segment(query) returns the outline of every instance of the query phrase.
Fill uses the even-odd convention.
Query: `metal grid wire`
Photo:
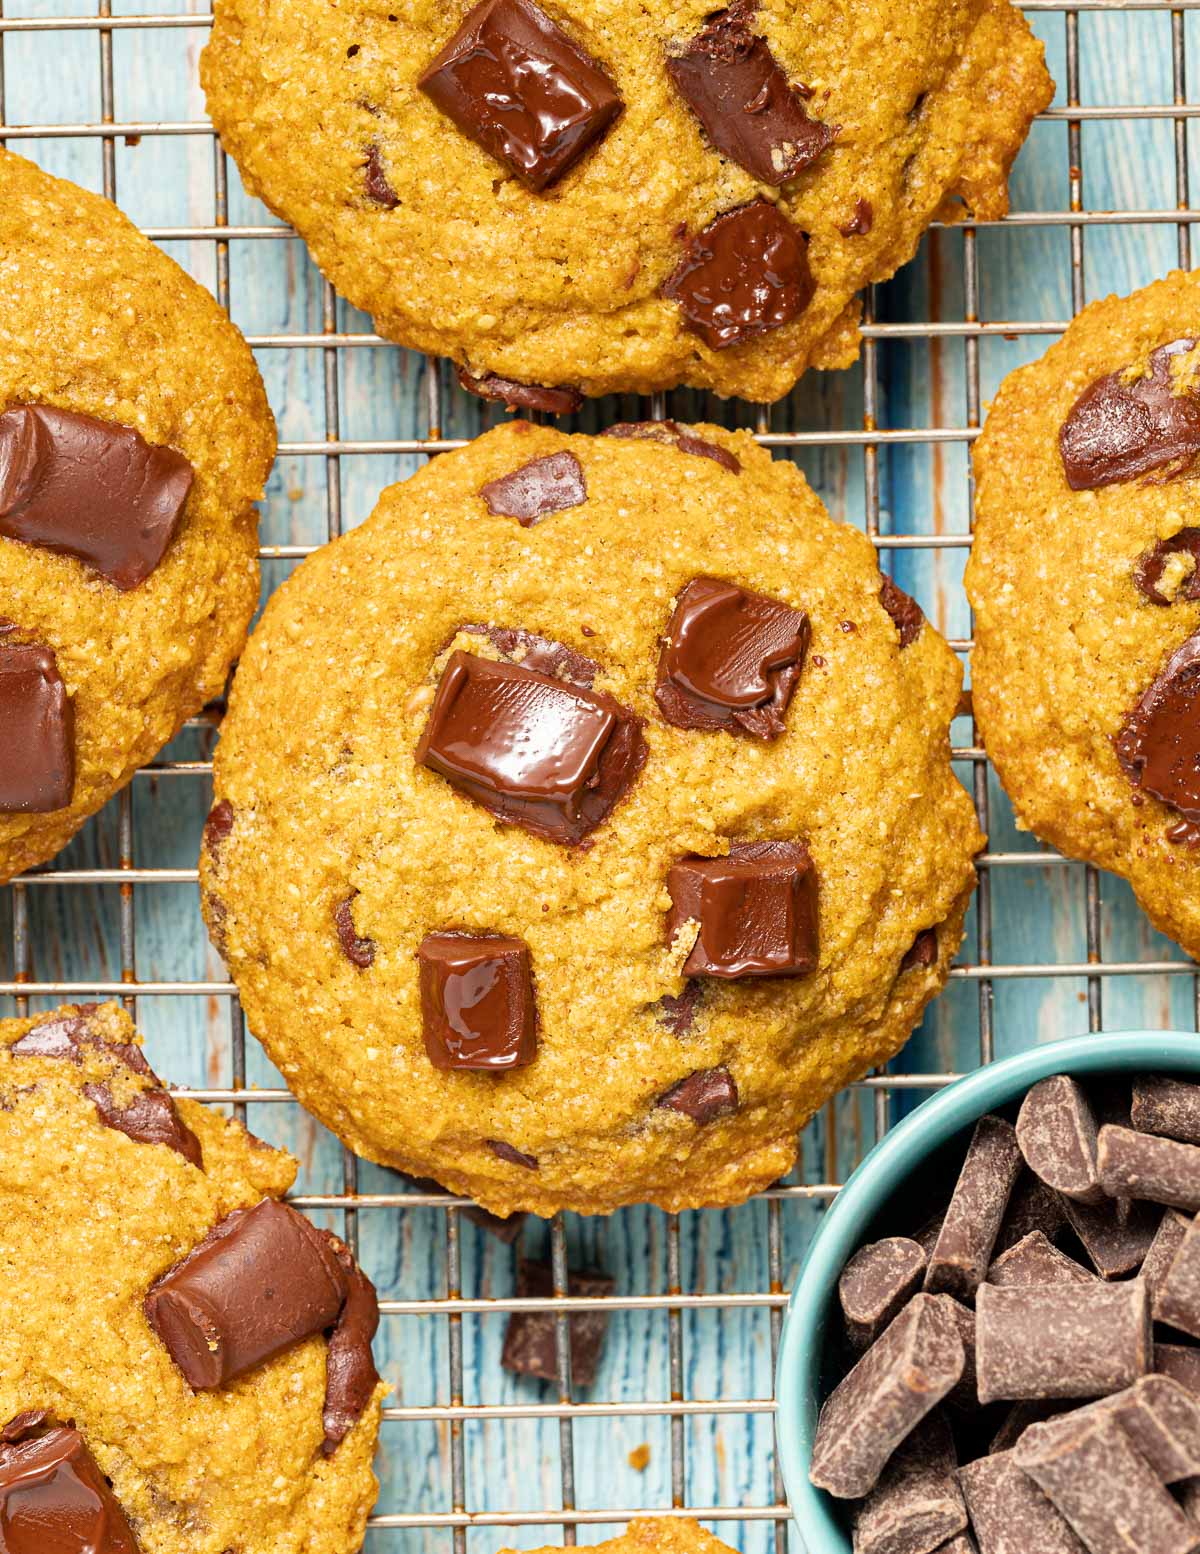
[[[773,1413],[773,1397],[691,1399],[684,1396],[684,1313],[756,1308],[768,1312],[772,1373],[785,1303],[781,1218],[786,1205],[830,1200],[838,1189],[835,1152],[826,1182],[779,1184],[765,1193],[767,1288],[735,1293],[685,1291],[682,1285],[679,1217],[665,1214],[666,1292],[591,1298],[567,1296],[567,1244],[562,1215],[551,1221],[552,1298],[463,1298],[459,1200],[442,1192],[361,1193],[356,1156],[344,1149],[341,1193],[297,1195],[292,1201],[304,1209],[341,1211],[347,1243],[357,1251],[360,1212],[433,1208],[444,1213],[444,1298],[381,1301],[383,1317],[434,1315],[448,1328],[449,1403],[386,1407],[385,1421],[447,1426],[452,1506],[445,1512],[379,1512],[370,1521],[373,1528],[445,1529],[456,1554],[465,1554],[469,1528],[558,1527],[569,1544],[582,1524],[622,1524],[641,1512],[635,1506],[576,1507],[574,1425],[585,1418],[666,1418],[669,1422],[671,1509],[711,1522],[766,1523],[778,1554],[787,1549],[788,1514],[777,1466],[770,1500],[736,1505],[687,1505],[685,1424],[692,1418]],[[1189,209],[1188,120],[1200,117],[1200,106],[1186,102],[1186,12],[1200,12],[1200,0],[1024,0],[1026,14],[1060,13],[1065,28],[1066,104],[1040,116],[1066,125],[1069,210],[1013,212],[1005,226],[1061,228],[1069,261],[1072,314],[1084,304],[1085,235],[1089,227],[1175,225],[1180,266],[1191,263],[1191,226],[1200,216]],[[193,1098],[229,1105],[244,1120],[248,1108],[292,1101],[285,1088],[247,1088],[245,1024],[234,987],[224,980],[143,980],[138,976],[134,893],[140,886],[195,883],[195,868],[160,868],[134,857],[134,785],[118,797],[118,868],[49,866],[10,885],[13,977],[0,983],[0,994],[24,1014],[32,1000],[119,997],[133,1011],[136,995],[226,1000],[230,1029],[230,1084],[186,1091]],[[116,33],[207,29],[212,17],[202,14],[113,16],[111,0],[98,0],[94,15],[7,18],[0,0],[0,143],[28,151],[30,142],[58,139],[98,140],[105,195],[118,199],[115,146],[121,138],[185,136],[211,140],[215,198],[211,224],[142,227],[157,242],[212,242],[217,298],[229,308],[231,243],[274,242],[295,237],[285,225],[230,225],[226,156],[207,121],[146,122],[117,120],[112,47]],[[1057,335],[1066,321],[981,321],[977,234],[982,222],[963,229],[963,321],[877,322],[874,289],[865,298],[862,429],[778,431],[767,408],[757,411],[756,437],[770,448],[851,447],[862,449],[867,532],[883,556],[908,549],[963,549],[970,534],[881,533],[880,451],[898,445],[971,444],[981,420],[980,340]],[[994,986],[1000,979],[1085,978],[1089,1030],[1101,1030],[1104,980],[1124,976],[1197,977],[1194,963],[1183,959],[1102,960],[1100,884],[1095,868],[1084,868],[1086,961],[1035,963],[993,959],[992,871],[1015,867],[1051,871],[1068,860],[1044,850],[986,852],[981,858],[974,933],[950,977],[977,986],[979,1061],[994,1057]],[[328,537],[342,532],[342,458],[347,455],[433,455],[464,444],[444,435],[451,382],[442,365],[430,361],[424,374],[426,437],[360,441],[341,435],[339,353],[392,346],[374,334],[339,332],[335,291],[324,283],[321,332],[248,334],[256,351],[315,349],[323,354],[324,437],[280,443],[279,454],[321,463]],[[601,1307],[608,1311],[666,1312],[670,1397],[604,1402],[573,1399],[568,1315]],[[508,1404],[464,1402],[463,1318],[480,1313],[549,1312],[556,1318],[558,1401]],[[100,82],[99,122],[9,124],[5,114],[5,42],[12,33],[94,33]],[[471,1511],[467,1490],[463,1431],[472,1420],[557,1420],[562,1504],[509,1511]],[[120,887],[120,980],[35,981],[31,957],[29,891],[47,887]],[[1122,106],[1080,105],[1080,16],[1086,13],[1156,13],[1169,31],[1173,102]],[[1173,124],[1175,209],[1085,210],[1080,129],[1084,122],[1168,120]],[[963,426],[878,428],[878,354],[880,342],[962,340],[966,401]],[[870,1075],[854,1088],[872,1095],[876,1137],[887,1131],[896,1092],[931,1090],[957,1077],[949,1072]],[[967,766],[980,824],[989,829],[989,772],[973,723],[969,743],[954,748],[955,759]],[[212,761],[158,759],[144,770],[154,777],[209,781]],[[264,546],[264,561],[300,559],[313,545]],[[189,726],[212,731],[219,723],[220,707],[211,707]],[[654,418],[668,413],[665,395],[645,407]],[[1199,976],[1192,986],[1192,1014],[1200,1016]],[[969,638],[951,644],[969,654]]]

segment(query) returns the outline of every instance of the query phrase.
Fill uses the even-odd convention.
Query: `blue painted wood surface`
[[[1085,872],[1079,865],[1003,867],[990,871],[993,963],[1085,962]],[[979,232],[979,315],[986,320],[1065,320],[1072,306],[1067,226],[1011,226]],[[5,36],[7,124],[96,122],[101,111],[98,35],[88,31]],[[28,888],[34,979],[105,980],[120,976],[117,888],[61,884]],[[669,1420],[615,1418],[575,1423],[576,1489],[583,1509],[670,1505]],[[207,136],[149,136],[115,148],[117,201],[141,225],[181,227],[212,222],[215,158]],[[1172,99],[1170,12],[1120,13],[1079,16],[1082,103],[1169,103]],[[474,1511],[560,1506],[557,1423],[472,1421],[465,1429],[466,1507]],[[1081,158],[1085,205],[1098,210],[1174,209],[1176,196],[1171,122],[1086,123]],[[877,423],[884,428],[966,425],[969,353],[962,338],[890,340],[877,346]],[[970,523],[965,443],[893,446],[879,457],[881,532],[965,535]],[[296,239],[233,242],[229,273],[233,317],[250,334],[321,332],[322,283]],[[206,32],[191,28],[113,34],[116,122],[202,119],[196,64]],[[757,1414],[687,1419],[684,1429],[688,1504],[761,1507],[774,1501],[770,1418]],[[685,1398],[765,1398],[772,1391],[770,1329],[765,1310],[686,1313],[682,1322]],[[422,437],[427,429],[424,361],[388,346],[339,352],[341,435],[354,438]],[[155,1066],[181,1084],[225,1086],[232,1076],[230,1004],[224,997],[140,998],[138,1012]],[[385,1298],[427,1299],[445,1294],[445,1226],[441,1209],[367,1210],[358,1215],[363,1259]],[[688,1213],[681,1218],[682,1288],[709,1293],[768,1289],[767,1208],[759,1202],[732,1213]],[[201,928],[194,885],[151,884],[134,892],[140,979],[221,979],[224,973]],[[667,1291],[667,1220],[656,1211],[631,1210],[604,1221],[567,1221],[572,1260],[608,1267],[623,1294]],[[453,1508],[447,1425],[391,1421],[383,1429],[381,1512],[442,1513]],[[207,777],[139,777],[134,786],[136,864],[191,868],[210,794]],[[1063,977],[996,981],[993,985],[996,1054],[1087,1028],[1086,981]],[[915,262],[877,294],[878,318],[891,322],[964,319],[963,233],[933,232]],[[614,1315],[601,1374],[586,1400],[635,1401],[670,1397],[665,1312]],[[450,1402],[450,1366],[446,1318],[421,1315],[387,1318],[379,1354],[398,1405]],[[1084,237],[1086,297],[1137,287],[1178,263],[1177,227],[1142,224],[1090,227]],[[316,544],[328,535],[324,458],[281,457],[263,509],[263,544]],[[979,983],[956,980],[892,1069],[920,1073],[972,1065],[979,1060]],[[258,354],[284,441],[319,441],[326,433],[322,351],[263,349]],[[874,1137],[874,1099],[859,1092],[844,1097],[808,1128],[798,1182],[836,1181]],[[1105,1027],[1194,1025],[1193,977],[1153,975],[1102,981]],[[961,582],[964,549],[890,552],[895,574],[949,637],[970,635]],[[302,1192],[342,1192],[343,1158],[335,1141],[292,1104],[250,1106],[251,1126],[300,1155]],[[771,430],[857,429],[863,424],[863,365],[844,375],[813,375],[770,417]],[[1063,211],[1070,205],[1067,126],[1037,124],[1012,180],[1015,211]],[[514,1380],[498,1368],[504,1318],[467,1316],[463,1322],[465,1402],[554,1401],[551,1389]],[[1149,929],[1122,883],[1101,880],[1103,958],[1156,961],[1181,955]],[[807,448],[794,455],[837,517],[865,521],[864,457],[861,448]],[[345,525],[367,516],[382,485],[413,472],[419,457],[345,455],[339,463]],[[463,1293],[502,1296],[512,1290],[513,1253],[464,1221]],[[9,142],[51,170],[101,190],[101,142],[69,137]],[[1006,371],[1044,349],[1045,336],[982,339],[979,375],[985,400]],[[118,863],[115,803],[59,859],[61,869]],[[819,1202],[787,1201],[781,1211],[783,1284],[790,1287],[820,1206]],[[1014,828],[1009,807],[990,773],[987,792],[993,851],[1037,848]],[[371,1551],[449,1550],[449,1530],[373,1530]],[[472,1554],[557,1540],[554,1527],[470,1531]],[[668,413],[755,424],[753,409],[680,393]],[[443,431],[469,437],[493,414],[447,388]],[[215,244],[202,240],[165,245],[203,283],[216,287]],[[1061,12],[1036,15],[1056,79],[1065,82],[1066,20]],[[87,8],[87,0],[6,0],[6,17],[64,16]],[[230,222],[259,225],[272,220],[240,187],[230,166]],[[716,1529],[754,1554],[770,1547],[770,1523],[750,1521]],[[188,0],[116,0],[114,14],[187,12]],[[11,978],[11,891],[0,892],[0,968]],[[182,760],[208,757],[212,734],[189,730],[171,749]],[[246,1057],[249,1083],[270,1086],[279,1080],[252,1040]],[[361,1191],[396,1191],[396,1177],[362,1165]],[[630,402],[588,409],[586,425],[639,413]],[[339,327],[366,332],[370,321],[339,305]],[[291,563],[267,562],[263,586],[275,586]],[[903,1091],[889,1102],[892,1120],[920,1095]],[[649,1466],[632,1469],[628,1452],[648,1443]],[[963,962],[982,955],[974,918]],[[1187,15],[1187,39],[1196,58],[1200,17]],[[540,1250],[546,1231],[526,1229],[526,1250]],[[970,724],[960,719],[955,743],[970,744]],[[581,1528],[584,1543],[617,1529]]]

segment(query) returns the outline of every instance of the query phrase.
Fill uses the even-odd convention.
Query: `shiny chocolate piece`
[[[673,903],[665,930],[671,943],[690,921],[699,924],[696,940],[683,968],[685,976],[711,976],[724,979],[803,975],[815,969],[818,957],[818,889],[814,866],[806,847],[798,842],[731,843],[729,854],[718,858],[689,857],[670,867],[667,886]]]
[[[689,582],[677,599],[660,655],[655,696],[665,721],[680,728],[741,733],[773,740],[785,731],[784,717],[801,674],[810,636],[808,616],[770,598],[715,578],[699,577]]]
[[[203,831],[203,845],[215,862],[219,857],[224,843],[233,829],[235,814],[233,806],[229,800],[223,799],[213,806],[206,819]]]
[[[362,970],[369,968],[374,962],[376,951],[375,941],[369,937],[360,936],[355,927],[353,916],[353,904],[360,892],[356,890],[335,905],[334,920],[337,936],[343,952],[353,965]]]
[[[539,1170],[539,1164],[536,1157],[518,1150],[515,1146],[499,1139],[485,1139],[485,1145],[496,1158],[528,1170]]]
[[[681,453],[708,458],[733,474],[740,474],[742,467],[737,457],[727,449],[698,436],[690,429],[672,420],[665,419],[660,421],[617,423],[605,429],[600,435],[625,439],[656,441],[674,447]]]
[[[372,143],[367,150],[367,159],[365,165],[365,184],[367,195],[374,203],[387,210],[396,209],[401,203],[400,198],[390,184],[384,167],[381,150],[377,143]]]
[[[64,1058],[78,1065],[82,1060],[81,1047],[86,1044],[103,1045],[96,1037],[89,1037],[90,1017],[95,1011],[96,1005],[79,1006],[73,1015],[53,1014],[32,1027],[13,1043],[9,1050],[13,1056]]]
[[[1200,599],[1200,528],[1184,528],[1170,538],[1157,540],[1154,545],[1139,557],[1133,574],[1135,585],[1148,601],[1160,607],[1168,607],[1179,598],[1191,602]],[[1162,592],[1159,586],[1171,558],[1176,556],[1188,557],[1193,564],[1192,568],[1169,595]]]
[[[0,1430],[0,1442],[7,1444],[15,1444],[41,1434],[50,1420],[50,1411],[42,1408],[23,1411],[13,1416]]]
[[[372,1396],[380,1379],[372,1355],[372,1341],[380,1323],[376,1291],[347,1248],[328,1232],[320,1232],[341,1268],[345,1284],[345,1299],[335,1325],[329,1335],[326,1365],[326,1386],[323,1410],[323,1455],[330,1456],[361,1416]]]
[[[1194,348],[1196,341],[1184,338],[1162,345],[1150,354],[1144,372],[1131,377],[1127,368],[1096,379],[1076,400],[1060,430],[1059,443],[1066,481],[1073,490],[1095,489],[1126,481],[1171,464],[1184,465],[1200,451],[1200,399],[1192,392],[1174,393],[1172,367],[1174,358]]]
[[[760,199],[722,214],[692,239],[682,260],[663,285],[662,296],[679,304],[688,327],[712,350],[725,350],[788,324],[806,310],[816,289],[807,254],[807,238],[770,202]]]
[[[854,211],[850,219],[838,228],[841,235],[847,238],[866,235],[872,230],[874,213],[871,202],[860,196],[856,201]]]
[[[538,194],[560,179],[607,130],[624,106],[607,72],[531,0],[484,0],[470,11],[456,33],[418,79],[418,86],[468,138],[505,166],[529,189]]]
[[[301,1341],[334,1325],[347,1297],[346,1277],[326,1238],[299,1213],[275,1199],[265,1199],[249,1210],[236,1210],[218,1224],[190,1254],[156,1281],[144,1299],[145,1316],[193,1391],[221,1387]]]
[[[644,766],[648,751],[639,718],[610,697],[570,685],[522,665],[497,663],[457,650],[446,665],[415,759],[504,822],[551,841],[577,846],[610,815]]]
[[[1102,1397],[1124,1389],[1150,1370],[1153,1354],[1150,1307],[1145,1282],[1138,1278],[1128,1282],[1075,1284],[1068,1291],[1060,1284],[999,1287],[984,1283],[978,1287],[976,1305],[978,1387],[980,1401]]]
[[[902,958],[899,969],[901,973],[918,968],[929,968],[937,963],[939,953],[936,928],[927,928],[920,931]]]
[[[478,492],[492,514],[515,518],[523,527],[531,527],[548,515],[576,507],[587,501],[587,488],[583,469],[575,455],[568,450],[560,450],[525,464],[513,472],[485,484]]]
[[[577,412],[583,405],[583,395],[578,389],[567,386],[556,387],[518,383],[493,373],[475,375],[461,365],[457,370],[458,383],[466,391],[485,400],[504,404],[509,410],[530,410],[557,416]]]
[[[173,1150],[198,1169],[204,1169],[201,1147],[195,1134],[184,1124],[170,1095],[163,1088],[136,1092],[122,1105],[115,1100],[111,1087],[103,1082],[84,1085],[84,1094],[92,1101],[103,1124],[124,1134],[138,1144],[161,1144]]]
[[[550,1382],[558,1382],[557,1324],[554,1312],[513,1312],[506,1327],[501,1359],[502,1367],[511,1372]],[[572,1315],[568,1318],[572,1388],[589,1388],[594,1382],[602,1354],[608,1320],[607,1314],[597,1309]],[[552,1298],[555,1292],[551,1263],[520,1258],[517,1265],[516,1292],[518,1298]],[[606,1274],[594,1269],[568,1270],[567,1292],[571,1297],[604,1298],[614,1293],[614,1280]]]
[[[889,1237],[861,1247],[846,1263],[838,1282],[838,1293],[848,1338],[852,1349],[861,1352],[871,1345],[920,1287],[926,1266],[926,1254],[917,1242],[906,1237]]]
[[[1098,1147],[1099,1181],[1105,1193],[1112,1198],[1138,1198],[1194,1213],[1200,1210],[1200,1146],[1115,1126],[1107,1125],[1100,1129]]]
[[[439,1070],[505,1072],[531,1064],[537,1053],[537,1026],[529,948],[520,938],[450,932],[426,935],[417,951],[425,1048],[431,1064]]]
[[[1117,759],[1132,784],[1175,810],[1187,821],[1200,824],[1200,633],[1196,633],[1176,649],[1126,719],[1114,740]]]
[[[801,92],[791,85],[764,37],[754,34],[742,10],[736,7],[717,12],[678,54],[667,57],[668,76],[701,123],[714,147],[761,183],[778,187],[812,164],[833,141],[838,129],[808,117]]]
[[[462,632],[485,637],[506,662],[516,663],[549,676],[590,690],[600,669],[598,664],[570,647],[521,628],[508,628],[475,624],[467,624],[460,628]]]
[[[135,588],[152,575],[173,538],[194,479],[194,470],[185,457],[170,447],[149,445],[136,430],[84,415],[43,406],[18,406],[0,415],[0,536],[77,558],[124,591]]]
[[[0,1445],[0,1554],[138,1554],[138,1545],[125,1513],[78,1430],[70,1426],[52,1425]]]
[[[74,707],[58,670],[54,651],[44,645],[11,643],[0,638],[0,755],[0,813],[48,813],[65,808],[71,803],[75,776]]]
[[[944,1417],[936,1412],[923,1421],[899,1447],[871,1492],[852,1514],[854,1554],[926,1554],[932,1550],[943,1550],[948,1539],[964,1531],[968,1520],[963,1495],[956,1478],[957,1459],[954,1443]]]
[[[697,1072],[680,1081],[661,1095],[656,1103],[657,1107],[676,1111],[686,1116],[700,1126],[737,1111],[739,1097],[736,1082],[726,1068],[719,1067]]]
[[[947,1293],[969,1301],[980,1283],[985,1279],[999,1232],[1022,1162],[1013,1126],[1003,1118],[985,1114],[976,1125],[945,1216],[929,1257],[924,1283],[926,1291]]]
[[[1022,1100],[1015,1131],[1025,1162],[1043,1182],[1056,1191],[1083,1203],[1098,1204],[1105,1200],[1097,1165],[1097,1122],[1087,1097],[1077,1082],[1067,1075],[1053,1075],[1033,1085]]]
[[[925,617],[919,605],[909,595],[899,588],[889,576],[885,575],[882,580],[879,597],[883,608],[893,621],[899,634],[899,645],[902,650],[912,644],[920,633]]]

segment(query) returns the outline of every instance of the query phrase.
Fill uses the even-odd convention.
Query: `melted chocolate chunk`
[[[71,802],[75,778],[74,708],[58,669],[54,650],[38,644],[0,643],[0,760],[0,813],[47,813],[66,808]]]
[[[214,861],[218,859],[224,843],[232,830],[235,816],[233,807],[229,800],[220,800],[210,811],[206,819],[203,832],[203,845]]]
[[[331,1455],[360,1417],[372,1397],[379,1380],[372,1353],[372,1342],[379,1325],[379,1310],[375,1288],[344,1245],[328,1232],[319,1232],[326,1240],[341,1269],[345,1283],[345,1299],[338,1319],[329,1336],[326,1369],[326,1386],[323,1410],[323,1455]]]
[[[530,1170],[539,1170],[539,1165],[537,1158],[521,1151],[501,1140],[487,1138],[484,1142],[493,1155],[506,1162]]]
[[[680,53],[667,59],[667,70],[674,84],[699,119],[714,147],[761,183],[779,186],[813,163],[834,140],[837,129],[810,118],[805,110],[803,94],[791,85],[764,38],[753,33],[744,14],[736,7],[716,13]]]
[[[717,579],[701,577],[690,582],[679,596],[660,655],[655,698],[665,720],[676,727],[741,733],[772,740],[785,732],[784,717],[801,673],[810,635],[807,616],[777,601]]]
[[[657,1021],[678,1036],[685,1035],[690,1031],[703,998],[703,985],[696,981],[687,981],[682,992],[679,996],[665,995],[650,1007]]]
[[[138,1545],[124,1511],[76,1428],[54,1424],[34,1433],[24,1432],[13,1441],[6,1432],[0,1447],[0,1550],[5,1554],[138,1554]],[[28,1420],[31,1414],[18,1415],[16,1420]]]
[[[1169,464],[1189,462],[1200,449],[1200,398],[1192,392],[1173,392],[1172,359],[1197,345],[1194,339],[1179,339],[1157,348],[1149,356],[1144,374],[1126,382],[1126,369],[1098,378],[1077,398],[1061,428],[1059,439],[1065,477],[1072,490],[1094,489],[1129,480]]]
[[[673,446],[681,453],[708,458],[733,474],[740,474],[742,467],[736,456],[725,448],[697,436],[689,429],[672,420],[667,420],[633,423],[617,423],[605,429],[600,435],[627,439],[650,440]]]
[[[383,163],[381,149],[377,143],[372,143],[367,150],[367,160],[365,164],[365,184],[367,195],[373,202],[387,210],[392,210],[398,207],[401,202],[399,197],[389,183]]]
[[[0,1431],[0,1442],[7,1444],[16,1444],[41,1433],[50,1419],[50,1412],[45,1409],[33,1409],[23,1411],[12,1417]]]
[[[145,581],[158,566],[176,530],[195,476],[190,462],[172,448],[148,444],[136,430],[88,416],[41,406],[18,406],[0,416],[0,536],[75,557],[125,591]]]
[[[96,1038],[89,1038],[89,1017],[95,1011],[96,1005],[83,1005],[74,1015],[52,1016],[39,1022],[12,1044],[10,1051],[15,1056],[65,1058],[77,1064],[82,1061],[81,1046],[88,1042],[97,1046],[102,1045]]]
[[[656,1103],[657,1107],[678,1111],[698,1124],[703,1125],[737,1111],[739,1097],[736,1083],[727,1068],[720,1067],[697,1072],[680,1081],[665,1092]]]
[[[529,948],[521,939],[497,935],[474,936],[463,933],[428,934],[417,950],[425,1047],[430,1061],[439,1070],[509,1071],[532,1063],[537,1051],[537,1027]]]
[[[662,288],[663,296],[680,304],[687,326],[713,350],[727,349],[788,324],[806,309],[816,289],[807,256],[807,238],[772,204],[760,199],[721,215],[692,239],[685,255]]]
[[[373,964],[377,946],[372,938],[358,936],[353,919],[353,904],[359,893],[354,891],[335,906],[334,919],[338,940],[347,958],[357,967],[365,970]]]
[[[547,515],[582,505],[587,499],[586,481],[579,460],[568,450],[561,450],[529,462],[510,474],[484,484],[479,493],[491,514],[515,518],[522,526],[531,527]]]
[[[501,1365],[510,1372],[556,1383],[558,1376],[555,1316],[554,1312],[513,1312],[506,1328]],[[593,1385],[601,1356],[608,1319],[603,1311],[594,1310],[570,1316],[568,1324],[573,1388],[586,1388]],[[554,1295],[552,1264],[520,1258],[517,1266],[516,1293],[519,1298],[550,1298]],[[600,1298],[613,1294],[614,1280],[604,1273],[590,1269],[568,1271],[568,1294],[575,1297]]]
[[[1158,606],[1169,606],[1177,597],[1189,602],[1200,599],[1200,528],[1184,528],[1169,539],[1159,540],[1140,557],[1134,571],[1134,583],[1148,601]],[[1189,555],[1194,564],[1192,570],[1182,582],[1177,593],[1170,597],[1162,593],[1158,587],[1169,558],[1178,554]]]
[[[919,605],[906,593],[899,588],[890,577],[885,575],[880,588],[880,603],[897,628],[900,639],[900,648],[904,649],[915,641],[921,630],[925,618]]]
[[[673,905],[667,919],[667,941],[673,941],[688,921],[699,922],[699,934],[682,970],[689,976],[712,976],[725,979],[802,975],[815,969],[818,954],[817,881],[811,857],[801,842],[732,843],[728,857],[714,858],[689,857],[672,866],[667,881]]]
[[[1200,823],[1200,632],[1178,647],[1126,719],[1114,741],[1118,761],[1132,783],[1181,814],[1189,822]]]
[[[856,200],[854,213],[848,222],[838,228],[841,235],[848,238],[855,236],[866,235],[871,231],[873,224],[873,207],[867,199],[861,197]]]
[[[503,403],[510,411],[519,409],[537,411],[556,416],[570,414],[579,410],[583,403],[583,395],[579,390],[568,386],[550,386],[523,384],[492,373],[474,375],[462,366],[457,371],[459,385],[469,393],[489,401]]]
[[[504,165],[529,189],[539,194],[563,176],[606,131],[624,106],[606,71],[530,0],[483,0],[466,17],[458,31],[418,79],[418,86],[467,137]]]
[[[448,661],[415,758],[505,823],[514,824],[551,841],[578,845],[609,816],[643,767],[648,752],[639,718],[607,696],[578,688],[521,665],[498,664],[458,650]]]
[[[597,663],[563,644],[519,628],[507,628],[468,623],[460,629],[465,633],[484,636],[505,660],[590,690],[600,670]]]
[[[162,1144],[178,1153],[198,1169],[203,1169],[201,1146],[195,1135],[182,1121],[172,1098],[165,1090],[157,1089],[135,1093],[125,1105],[117,1105],[110,1086],[101,1082],[84,1085],[84,1094],[92,1101],[101,1120],[105,1126],[121,1132],[135,1142],[146,1144]]]
[[[334,1325],[347,1297],[346,1277],[326,1238],[299,1213],[275,1199],[265,1199],[249,1210],[236,1210],[218,1224],[190,1254],[156,1281],[144,1299],[145,1316],[193,1391],[221,1387],[301,1341]]]
[[[937,928],[926,928],[919,932],[900,963],[900,971],[904,972],[918,967],[927,968],[936,964],[938,956]]]

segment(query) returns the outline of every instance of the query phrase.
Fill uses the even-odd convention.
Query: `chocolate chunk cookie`
[[[379,1313],[373,1288],[342,1243],[279,1200],[295,1176],[296,1162],[211,1109],[169,1095],[147,1064],[127,1015],[117,1005],[86,1005],[0,1023],[0,1474],[0,1544],[18,1554],[43,1554],[48,1526],[54,1548],[102,1549],[113,1554],[275,1554],[287,1548],[349,1554],[360,1547],[377,1485],[371,1468],[383,1391],[370,1352]]]
[[[1200,287],[1196,275],[1176,273],[1126,298],[1108,298],[1087,308],[1042,359],[1013,373],[1002,386],[975,451],[978,524],[966,582],[976,613],[974,705],[988,750],[1017,811],[1019,822],[1069,855],[1125,875],[1154,924],[1200,957],[1200,525],[1195,512],[1195,480],[1200,463]]]
[[[50,857],[223,686],[259,596],[255,507],[274,457],[274,425],[252,354],[215,301],[132,227],[110,202],[49,176],[18,156],[0,154],[0,481],[0,882]]]
[[[1007,210],[1006,174],[1034,116],[1052,96],[1041,47],[1010,0],[822,0],[799,7],[781,0],[656,0],[542,5],[536,0],[389,4],[382,0],[215,0],[215,27],[201,64],[209,111],[248,188],[296,227],[335,286],[399,343],[455,359],[466,388],[526,409],[570,412],[585,394],[665,389],[683,383],[766,402],[784,395],[808,366],[848,366],[858,352],[859,290],[905,264],[933,218],[998,217]]]
[[[957,661],[911,599],[885,585],[866,537],[831,521],[792,464],[773,461],[748,435],[707,427],[622,428],[622,436],[570,437],[517,420],[385,492],[368,522],[304,562],[271,601],[241,663],[216,760],[216,800],[201,863],[206,918],[245,999],[252,1026],[303,1102],[362,1155],[465,1193],[495,1213],[609,1210],[639,1200],[675,1207],[738,1202],[792,1165],[798,1128],[834,1090],[895,1053],[944,979],[960,938],[980,838],[968,798],[951,774],[947,734],[962,679]]]

